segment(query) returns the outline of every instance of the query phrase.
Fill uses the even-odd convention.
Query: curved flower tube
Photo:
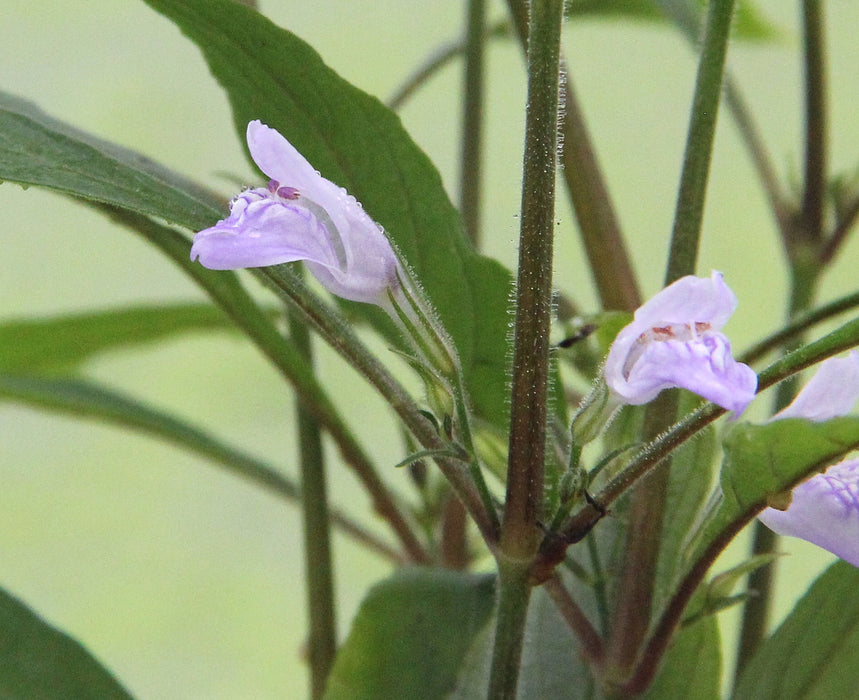
[[[754,397],[757,386],[757,376],[751,368],[733,359],[729,340],[720,331],[737,306],[736,297],[723,281],[721,273],[714,271],[709,279],[692,276],[683,277],[661,291],[636,311],[632,322],[621,330],[611,347],[605,365],[605,379],[613,395],[624,403],[638,405],[652,401],[664,388],[679,387],[691,391],[729,410],[741,413]]]
[[[277,131],[256,120],[248,123],[247,140],[251,155],[258,166],[271,179],[267,187],[246,190],[232,200],[229,217],[196,234],[190,256],[210,269],[232,269],[267,266],[302,260],[317,280],[334,295],[355,301],[387,305],[387,290],[398,287],[399,261],[382,228],[372,220],[352,195],[320,175],[300,153]]]
[[[790,504],[786,510],[767,508],[757,516],[763,523],[778,534],[799,537],[827,550],[855,566],[859,566],[859,458],[849,458],[830,467],[823,473],[815,475],[794,489]],[[859,398],[859,353],[853,350],[847,358],[834,358],[823,362],[815,375],[787,408],[774,416],[772,420],[787,418],[804,418],[817,422],[844,415],[850,411]]]

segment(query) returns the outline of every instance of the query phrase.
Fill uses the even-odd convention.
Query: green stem
[[[480,236],[480,204],[482,177],[481,159],[482,155],[482,139],[484,88],[485,0],[467,0],[467,28],[465,48],[465,62],[462,139],[461,143],[460,184],[460,211],[466,233],[475,248],[479,248]]]
[[[733,0],[712,0],[709,6],[692,107],[665,280],[665,286],[695,271],[718,108],[733,9]],[[617,602],[606,655],[606,680],[613,685],[622,685],[632,670],[649,628],[670,466],[670,462],[664,464],[633,492],[631,498],[631,515],[619,585],[620,596]],[[645,422],[645,438],[652,439],[675,421],[677,406],[676,394],[660,397],[648,407]]]
[[[330,525],[325,468],[321,434],[318,422],[305,410],[300,401],[296,400],[301,482],[307,602],[310,623],[308,640],[312,698],[317,699],[323,697],[326,682],[336,654],[336,626]],[[308,328],[293,314],[289,314],[289,335],[298,350],[312,367],[312,348]]]
[[[671,251],[666,278],[666,285],[695,270],[701,226],[706,196],[706,191],[717,117],[734,0],[712,0],[708,6],[708,12],[693,100],[671,242]]]
[[[258,268],[258,275],[277,293],[295,306],[316,329],[325,341],[343,357],[379,391],[422,447],[428,451],[449,452],[449,446],[438,434],[435,428],[405,389],[369,350],[349,325],[315,294],[286,266]],[[483,500],[472,480],[468,467],[459,460],[436,456],[435,461],[465,506],[490,548],[497,544],[498,534],[492,516],[486,512]]]
[[[570,77],[566,74],[564,88],[563,149],[561,155],[563,166],[562,174],[573,205],[583,244],[602,307],[608,309],[632,311],[642,304],[632,263],[629,257],[612,201],[598,162]],[[527,3],[523,0],[508,0],[508,6],[522,45],[526,46],[528,31]]]
[[[496,556],[498,564],[498,608],[488,696],[489,700],[516,700],[520,664],[528,606],[532,589],[530,578],[530,561],[508,560],[502,552]]]
[[[518,679],[525,622],[531,590],[530,569],[540,541],[538,522],[541,518],[546,442],[549,354],[549,330],[551,321],[555,175],[557,158],[561,28],[563,19],[563,0],[532,0],[530,7],[528,47],[528,78],[519,262],[516,293],[510,430],[505,510],[497,559],[499,570],[499,603],[489,693],[490,699],[515,698]]]
[[[549,336],[551,312],[555,177],[557,154],[557,122],[559,98],[559,61],[563,0],[535,0],[531,5],[528,63],[529,71],[519,261],[517,284],[507,488],[500,548],[510,557],[526,559],[534,555],[539,540],[538,522],[542,500],[547,411]]]
[[[805,86],[805,152],[804,185],[801,214],[802,229],[801,234],[806,241],[816,244],[823,240],[823,221],[827,174],[826,155],[826,87],[822,11],[821,0],[803,0],[803,23]]]
[[[782,329],[754,345],[739,356],[738,360],[744,363],[751,364],[776,348],[786,346],[789,341],[801,337],[803,333],[818,324],[829,320],[835,316],[855,308],[859,306],[859,292],[854,292],[817,308],[812,311],[799,315]]]
[[[771,160],[757,126],[739,88],[727,69],[723,78],[725,103],[734,119],[740,134],[749,152],[753,164],[770,203],[771,208],[782,235],[786,236],[792,217],[792,210],[785,197]],[[660,10],[672,20],[692,46],[697,47],[701,29],[699,5],[692,0],[681,2],[674,0],[656,0]]]

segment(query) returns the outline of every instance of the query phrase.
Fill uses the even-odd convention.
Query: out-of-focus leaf
[[[718,448],[714,426],[708,426],[696,436],[679,447],[672,455],[662,534],[661,538],[655,592],[654,610],[658,610],[672,593],[677,577],[685,571],[689,554],[687,547],[689,537],[710,495],[714,481],[715,460]],[[684,415],[700,403],[700,398],[684,392],[681,408],[677,415]]]
[[[488,621],[494,602],[494,576],[467,574],[437,569],[413,568],[400,571],[371,589],[361,606],[345,643],[339,652],[327,685],[325,700],[376,700],[380,698],[407,698],[411,700],[437,700],[445,697],[454,686],[456,677],[472,639]]]
[[[703,17],[706,6],[706,0],[568,0],[565,7],[565,12],[568,17],[599,17],[661,22],[669,18],[674,20],[681,15],[686,17],[684,23],[686,30],[694,26],[696,33],[699,27],[703,25]],[[775,25],[768,21],[760,10],[752,2],[740,0],[737,4],[732,28],[734,38],[755,41],[774,40],[783,34]]]
[[[95,419],[141,432],[197,454],[258,486],[275,493],[287,500],[297,502],[300,498],[300,489],[291,479],[272,466],[222,442],[204,431],[170,414],[93,382],[79,379],[12,375],[0,373],[0,401],[8,401],[39,409],[68,414],[78,418]],[[393,561],[399,561],[400,555],[384,542],[369,534],[359,525],[333,507],[330,512],[333,524],[355,540]]]
[[[137,153],[97,138],[48,116],[35,105],[18,97],[0,91],[0,181],[6,180],[24,185],[39,185],[65,194],[114,205],[140,213],[157,216],[195,230],[208,226],[224,214],[225,202],[198,185]]]
[[[222,443],[207,433],[169,414],[90,381],[68,378],[51,378],[0,373],[0,401],[11,401],[39,408],[68,414],[83,418],[93,418],[144,432],[202,455],[226,467],[230,470],[256,483],[292,499],[298,498],[299,489],[287,478],[270,466]]]
[[[855,697],[859,681],[859,665],[856,660],[859,648],[859,569],[839,560],[818,578],[778,629],[762,645],[747,665],[732,700],[824,700]]]
[[[230,0],[147,0],[148,4],[175,22],[201,49],[211,69],[228,94],[238,132],[243,142],[247,123],[257,118],[281,132],[324,176],[349,190],[385,229],[415,271],[457,347],[477,412],[497,426],[505,426],[507,317],[510,276],[497,262],[478,256],[463,238],[459,216],[445,193],[437,170],[404,130],[398,117],[378,100],[354,87],[332,71],[309,45],[259,14]],[[349,305],[353,312],[367,315],[374,323],[391,328],[370,305]]]
[[[206,304],[182,304],[174,305],[135,307],[46,318],[17,320],[0,323],[0,371],[16,373],[38,373],[72,370],[93,355],[107,350],[133,347],[189,332],[234,329],[234,325],[219,308]]]
[[[42,619],[15,597],[0,589],[0,696],[10,700],[130,700],[131,696],[105,668],[78,642]]]
[[[721,680],[721,648],[718,624],[715,618],[711,616],[683,628],[677,633],[668,650],[656,678],[644,696],[644,700],[718,700],[721,696],[720,688]]]

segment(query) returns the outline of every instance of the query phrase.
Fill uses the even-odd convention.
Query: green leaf
[[[463,238],[459,216],[445,193],[437,170],[404,130],[398,117],[378,100],[356,88],[334,73],[309,45],[256,12],[230,0],[147,0],[148,4],[174,21],[201,49],[212,71],[229,96],[236,128],[243,142],[248,121],[259,119],[281,132],[324,176],[349,190],[384,228],[416,272],[458,349],[477,412],[499,426],[508,420],[505,399],[509,274],[497,262],[478,256]],[[349,305],[355,313],[367,314],[378,326],[380,315],[366,305]]]
[[[603,696],[599,691],[590,670],[577,649],[578,642],[542,586],[533,590],[528,611],[517,696],[522,699],[557,700],[600,700]],[[487,697],[494,627],[494,620],[476,637],[462,663],[455,690],[445,700],[470,700]]]
[[[10,594],[0,589],[0,696],[10,700],[83,700],[116,699],[128,700],[132,698],[105,668],[78,642],[44,621],[25,605]]]
[[[220,309],[208,304],[181,304],[174,305],[135,307],[46,318],[10,321],[0,324],[0,371],[37,373],[73,370],[96,353],[121,348],[134,347],[186,332],[234,329],[234,325]]]
[[[111,204],[140,213],[157,216],[195,230],[208,226],[225,214],[226,203],[194,183],[137,153],[94,137],[48,116],[32,103],[0,91],[0,181],[6,180],[24,185],[40,185],[59,192],[99,202]]]
[[[715,618],[710,616],[683,628],[675,635],[663,661],[656,679],[643,697],[647,700],[718,700],[721,696],[720,688],[721,678],[721,648],[718,624]]]
[[[848,417],[817,423],[801,419],[784,419],[761,425],[746,424],[735,426],[724,443],[725,457],[721,472],[721,498],[700,529],[700,538],[696,548],[699,555],[712,546],[723,546],[728,538],[738,531],[767,505],[767,499],[788,490],[812,474],[835,462],[852,449],[859,447],[859,418]]]
[[[672,455],[671,468],[666,499],[665,516],[660,544],[656,585],[656,603],[653,609],[658,610],[672,592],[678,576],[685,572],[689,552],[687,546],[690,533],[699,518],[712,489],[715,461],[718,448],[715,429],[708,425],[692,439],[682,444]],[[683,395],[685,409],[691,410],[701,400],[688,394]],[[680,415],[684,414],[688,410],[681,410]]]
[[[763,644],[748,664],[732,697],[736,700],[789,700],[793,699],[818,700],[855,697],[859,679],[859,666],[856,662],[859,641],[859,569],[839,560],[818,578],[778,629]]]
[[[297,500],[299,488],[273,467],[226,445],[207,433],[172,415],[90,381],[66,378],[49,378],[0,374],[0,400],[11,401],[47,410],[69,414],[76,417],[96,419],[149,434],[201,455],[225,467],[231,471],[289,499]]]
[[[673,0],[568,0],[565,10],[566,15],[570,17],[594,17],[617,18],[658,22],[665,21],[667,15],[681,13],[702,18],[706,0],[686,0],[685,6]],[[781,30],[767,20],[763,14],[752,2],[737,2],[737,7],[733,22],[733,35],[738,39],[757,41],[777,39],[782,35]]]
[[[400,571],[371,589],[360,608],[347,640],[339,652],[328,683],[325,700],[376,700],[380,698],[407,698],[411,700],[443,699],[453,687],[457,673],[473,637],[487,623],[494,604],[494,575],[474,575],[435,569],[413,568]]]

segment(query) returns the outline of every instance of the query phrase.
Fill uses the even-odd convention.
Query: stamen
[[[280,198],[289,200],[293,200],[298,199],[300,195],[299,191],[295,188],[287,186],[277,188],[276,193]]]

